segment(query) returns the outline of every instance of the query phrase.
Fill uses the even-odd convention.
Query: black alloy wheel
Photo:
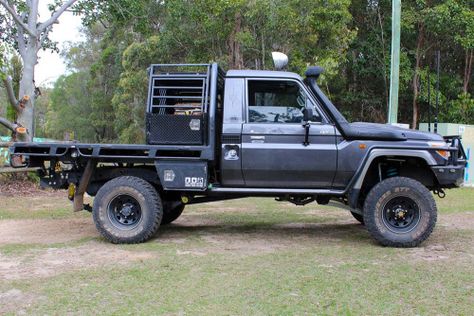
[[[141,207],[136,199],[129,195],[124,194],[117,196],[110,201],[108,207],[108,215],[110,220],[114,226],[120,229],[133,229],[138,224],[142,217]]]
[[[406,196],[400,195],[389,200],[385,205],[383,209],[383,219],[385,224],[388,229],[395,233],[407,233],[414,229],[419,222],[420,218],[420,212],[418,204],[411,198]]]

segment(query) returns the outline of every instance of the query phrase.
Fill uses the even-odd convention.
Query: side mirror
[[[310,121],[312,120],[314,115],[313,113],[313,109],[309,108],[304,108],[302,112],[303,112],[303,121],[306,122]]]

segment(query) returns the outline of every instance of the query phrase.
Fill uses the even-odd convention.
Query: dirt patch
[[[344,224],[324,223],[292,223],[269,225],[251,225],[239,224],[231,225],[211,222],[204,224],[196,219],[185,220],[183,215],[183,221],[161,229],[155,241],[161,243],[176,244],[179,248],[177,255],[191,255],[200,256],[217,253],[224,253],[244,255],[256,255],[264,253],[271,253],[292,248],[296,246],[300,249],[313,246],[317,243],[337,242],[342,241],[349,243],[356,242],[353,237],[365,232],[363,226],[350,220],[344,220]],[[198,245],[192,246],[186,244],[192,239],[199,240]],[[188,224],[192,222],[194,226]]]
[[[472,265],[472,261],[474,258],[474,248],[465,242],[455,241],[438,243],[436,239],[426,241],[421,246],[407,250],[408,257],[415,261],[434,262],[444,262],[456,264],[463,264]],[[401,256],[406,257],[405,254],[400,253]],[[450,237],[444,238],[444,237],[440,239],[446,239]],[[437,242],[431,244],[429,242]]]
[[[43,219],[33,220],[4,220],[0,221],[0,245],[11,244],[45,244],[69,242],[89,237],[98,237],[99,235],[91,218],[79,218],[75,219],[41,220]]]
[[[44,197],[61,195],[64,196],[64,191],[60,191],[49,189],[44,189],[40,188],[38,184],[32,181],[24,181],[20,180],[16,181],[14,180],[10,181],[0,178],[0,197],[36,197],[40,196]]]
[[[7,280],[28,279],[34,277],[47,277],[74,270],[85,269],[107,265],[123,265],[133,261],[138,261],[152,258],[153,254],[146,252],[141,252],[125,250],[121,249],[114,245],[96,242],[90,242],[84,245],[78,247],[62,248],[53,248],[32,250],[27,253],[20,256],[7,256],[0,254],[0,280]]]
[[[208,253],[217,253],[228,252],[249,254],[247,255],[255,254],[270,253],[290,247],[289,243],[279,239],[270,239],[261,234],[251,233],[239,236],[223,236],[207,235],[202,237],[209,245],[202,248]]]
[[[422,246],[408,250],[412,258],[416,260],[429,261],[438,261],[451,259],[453,255],[453,252],[449,250],[447,246],[442,244],[434,244],[423,247]]]
[[[449,228],[460,229],[474,229],[474,211],[452,214],[440,215],[438,221],[438,225]]]
[[[416,261],[434,262],[441,261],[462,263],[471,264],[474,254],[474,245],[471,241],[470,235],[466,235],[466,231],[474,230],[474,212],[441,215],[438,220],[437,226],[431,236],[419,247],[408,250],[410,257]]]
[[[26,311],[24,311],[39,299],[36,295],[29,293],[25,293],[18,289],[11,289],[5,292],[0,292],[0,313],[1,315],[14,312],[19,315],[24,314],[26,315]]]
[[[218,254],[225,253],[243,255],[255,255],[275,252],[279,250],[291,248],[292,244],[291,241],[281,239],[269,238],[263,234],[249,233],[241,235],[232,235],[215,233],[215,234],[208,233],[204,235],[200,233],[199,237],[206,243],[201,243],[197,246],[192,247],[186,245],[187,239],[181,238],[160,238],[156,240],[157,242],[172,243],[179,245],[180,249],[176,249],[176,254],[180,256],[184,256],[188,255],[193,256],[205,256],[211,254]],[[300,248],[304,246],[299,244]]]

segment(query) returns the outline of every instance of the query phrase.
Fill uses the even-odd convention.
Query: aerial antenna
[[[428,102],[428,131],[431,132],[431,94],[430,75],[430,66],[428,65],[427,81],[428,87],[427,86]]]
[[[434,132],[437,133],[438,124],[439,104],[439,94],[440,74],[440,53],[439,49],[436,53],[436,61],[437,73],[436,92],[436,105],[434,121]]]

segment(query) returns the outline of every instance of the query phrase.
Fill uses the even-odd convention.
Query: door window
[[[303,119],[303,110],[310,101],[309,100],[304,90],[299,86],[297,82],[291,81],[269,80],[248,80],[248,87],[249,122],[258,123],[302,123]],[[316,110],[313,105],[310,105],[313,109],[314,116],[312,121],[317,122],[321,122],[321,117]]]

